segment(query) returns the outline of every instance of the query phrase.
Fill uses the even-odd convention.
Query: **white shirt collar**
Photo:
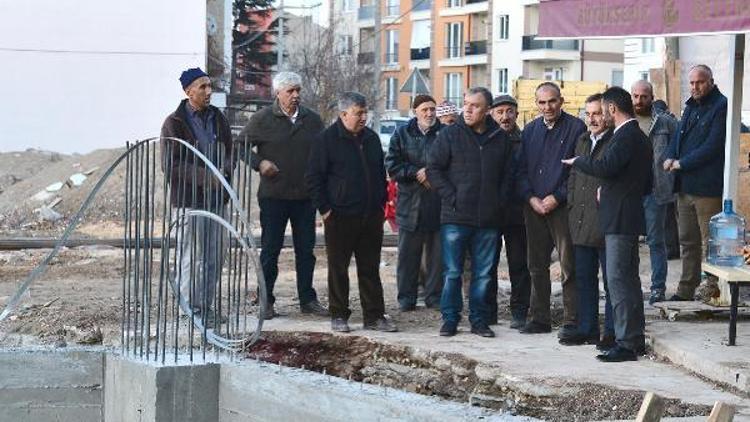
[[[632,121],[636,121],[638,119],[634,118],[630,118],[622,123],[616,127],[615,128],[613,133],[615,133],[623,126],[628,123]]]
[[[290,119],[293,124],[296,123],[296,120],[298,116],[300,107],[298,105],[293,115],[289,116],[285,110],[281,107],[280,108],[283,114],[285,115]]]

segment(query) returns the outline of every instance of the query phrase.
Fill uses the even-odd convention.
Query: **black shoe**
[[[655,303],[665,301],[665,295],[664,291],[658,290],[656,290],[651,292],[649,299],[649,304],[652,305]]]
[[[563,340],[570,338],[575,337],[579,335],[576,325],[572,324],[565,324],[558,330],[558,339]]]
[[[544,324],[536,322],[532,320],[526,323],[519,331],[520,333],[525,334],[530,334],[551,333],[551,326],[548,324]]]
[[[395,324],[391,320],[388,316],[384,315],[384,316],[373,321],[363,323],[363,328],[367,330],[372,330],[384,332],[397,332],[398,330]]]
[[[574,333],[576,334],[559,338],[559,344],[567,346],[588,345],[597,344],[599,340],[599,335],[589,336],[578,333]]]
[[[415,304],[413,305],[399,306],[399,310],[402,312],[407,312],[416,311],[417,307]]]
[[[610,335],[604,335],[601,339],[597,344],[596,346],[597,350],[605,352],[615,347],[616,346],[616,342],[614,336]]]
[[[633,361],[637,361],[637,355],[634,351],[618,346],[616,346],[605,353],[596,356],[598,360],[604,362],[618,362]]]
[[[350,332],[350,328],[346,319],[342,318],[333,318],[331,323],[332,331],[337,332],[347,333]]]
[[[494,331],[490,329],[488,325],[483,323],[479,323],[481,324],[472,325],[471,330],[472,333],[480,336],[489,338],[494,337],[495,337],[495,335]]]
[[[304,314],[312,314],[325,317],[330,316],[329,310],[325,307],[317,300],[313,300],[309,302],[301,305],[300,306],[301,312]]]
[[[263,319],[266,320],[270,320],[281,315],[275,311],[273,304],[268,304],[263,314]]]
[[[669,301],[691,301],[691,299],[687,299],[677,295],[678,294],[675,294],[669,298]]]
[[[455,322],[447,321],[446,320],[441,327],[439,332],[440,336],[447,336],[445,337],[455,336],[457,333],[457,325],[459,325]]]
[[[519,329],[523,328],[526,324],[526,318],[524,317],[514,317],[509,326],[512,329]]]

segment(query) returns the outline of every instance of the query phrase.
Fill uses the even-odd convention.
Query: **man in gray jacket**
[[[246,135],[255,151],[250,154],[250,166],[261,174],[257,196],[260,209],[261,233],[261,264],[268,294],[268,302],[264,318],[269,320],[275,316],[273,290],[278,274],[278,258],[283,242],[287,223],[291,222],[294,247],[298,295],[302,312],[328,316],[328,310],[320,304],[313,286],[313,273],[316,260],[313,251],[315,240],[315,211],[305,184],[304,177],[313,140],[324,128],[318,114],[300,104],[301,77],[294,72],[280,72],[273,78],[273,87],[276,97],[273,104],[254,114],[240,136],[242,140]]]
[[[644,209],[646,221],[647,242],[649,246],[651,269],[651,292],[649,301],[650,305],[665,300],[665,296],[667,272],[667,251],[665,239],[665,225],[668,205],[674,201],[673,187],[674,181],[674,175],[663,169],[664,155],[677,126],[677,121],[667,113],[659,112],[653,106],[654,98],[652,85],[648,81],[640,80],[631,85],[631,95],[637,120],[642,131],[648,136],[653,152],[653,188],[652,193],[644,198]]]

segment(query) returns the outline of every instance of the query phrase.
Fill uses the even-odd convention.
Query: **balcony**
[[[580,59],[579,44],[579,40],[540,40],[536,39],[536,35],[525,35],[522,39],[522,60],[553,60],[570,61]]]
[[[439,14],[441,16],[457,16],[478,13],[486,13],[489,9],[487,0],[444,0],[446,7],[440,9]]]
[[[368,5],[366,6],[362,6],[358,8],[358,20],[363,20],[374,19],[374,15],[375,9],[374,5]]]
[[[427,47],[426,48],[416,49],[412,48],[410,51],[410,59],[413,60],[428,60],[430,57],[430,49],[431,48]]]
[[[487,54],[487,40],[480,40],[478,41],[472,41],[465,43],[465,47],[464,51],[465,55],[478,55]]]
[[[374,52],[362,52],[357,55],[357,64],[361,65],[374,64]]]
[[[432,0],[412,0],[412,12],[427,11],[431,10],[432,8]]]
[[[383,65],[397,65],[399,57],[397,52],[394,52],[390,53],[386,53],[384,57],[384,60]]]

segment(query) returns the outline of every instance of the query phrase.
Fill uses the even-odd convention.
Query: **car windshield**
[[[405,126],[408,122],[408,120],[385,120],[381,121],[380,132],[382,134],[392,135],[398,127]]]

